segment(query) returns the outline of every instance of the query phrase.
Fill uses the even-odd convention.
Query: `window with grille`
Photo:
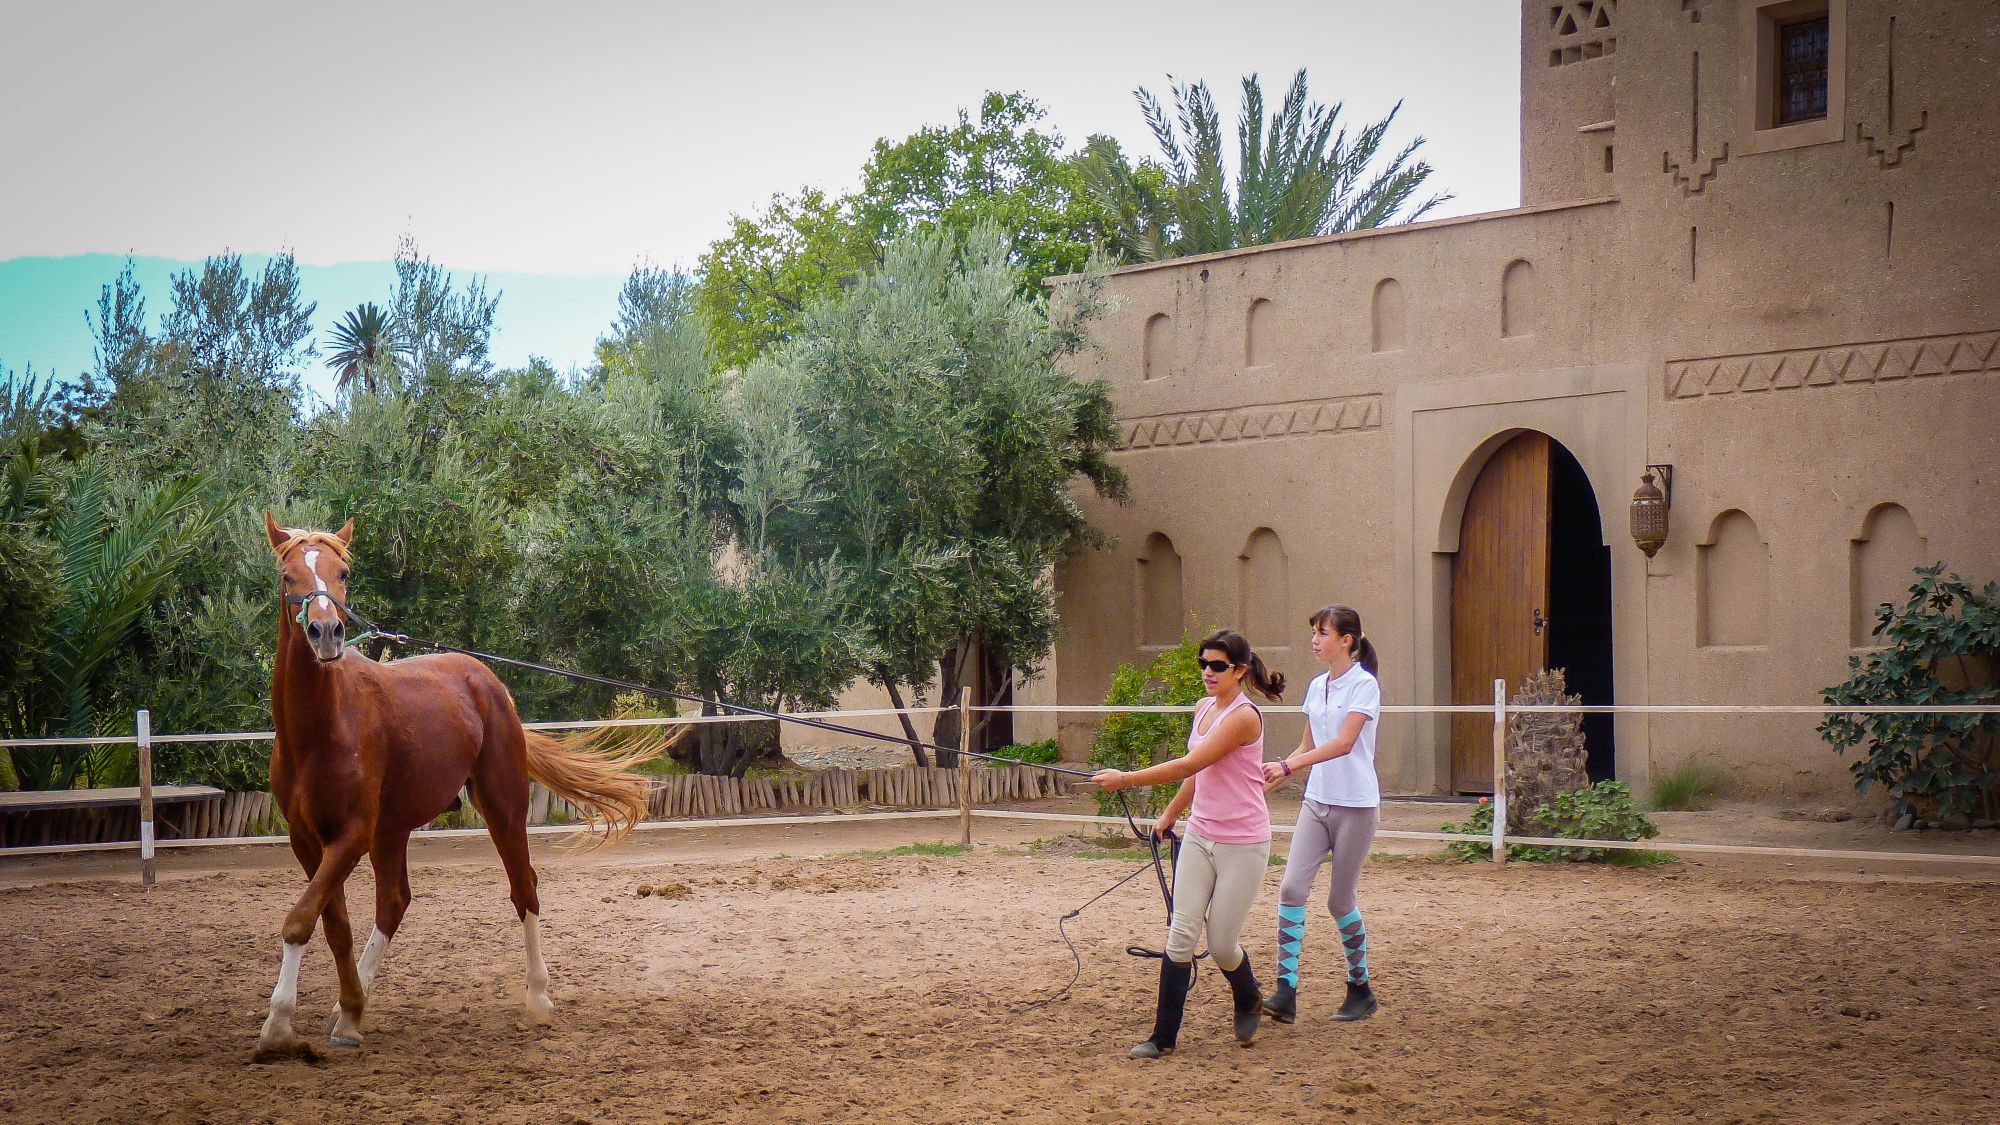
[[[1781,125],[1824,119],[1828,116],[1829,21],[1825,13],[1815,17],[1782,24],[1777,27],[1776,46],[1774,124]]]

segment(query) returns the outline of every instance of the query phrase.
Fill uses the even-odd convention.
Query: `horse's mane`
[[[293,549],[302,545],[320,546],[330,549],[344,562],[351,562],[349,546],[333,533],[320,531],[303,531],[295,529],[285,529],[289,536],[285,541],[274,548],[276,556],[280,561]]]

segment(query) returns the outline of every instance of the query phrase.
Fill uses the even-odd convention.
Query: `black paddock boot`
[[[1330,1018],[1336,1022],[1352,1022],[1367,1019],[1377,1011],[1379,1004],[1368,982],[1357,983],[1350,981],[1347,985],[1347,993],[1345,1001],[1339,1010]]]
[[[1149,1039],[1131,1048],[1129,1053],[1132,1058],[1151,1059],[1163,1057],[1174,1051],[1182,1022],[1187,994],[1192,982],[1193,964],[1177,962],[1163,955],[1159,982],[1155,1027]]]
[[[1296,1020],[1297,1006],[1296,991],[1294,985],[1280,979],[1272,994],[1261,1002],[1262,1012],[1280,1023],[1291,1024]]]
[[[1230,986],[1234,1005],[1234,1033],[1239,1046],[1249,1047],[1254,1040],[1261,1018],[1261,991],[1246,953],[1236,969],[1222,971]]]

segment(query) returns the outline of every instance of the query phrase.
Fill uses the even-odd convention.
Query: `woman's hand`
[[[1123,771],[1116,769],[1105,769],[1099,771],[1092,776],[1092,782],[1108,792],[1115,792],[1128,786],[1127,776]]]
[[[1161,842],[1168,842],[1174,835],[1174,830],[1177,818],[1170,816],[1164,816],[1154,825],[1154,834]]]
[[[1290,771],[1287,771],[1282,761],[1266,761],[1261,764],[1267,791],[1280,784],[1290,776]]]

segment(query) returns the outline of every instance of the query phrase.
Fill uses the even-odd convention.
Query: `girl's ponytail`
[[[1379,674],[1379,661],[1373,643],[1364,635],[1358,635],[1357,644],[1353,651],[1356,660],[1371,676]]]
[[[1319,609],[1309,619],[1309,624],[1315,628],[1326,627],[1335,637],[1348,636],[1354,637],[1354,644],[1348,648],[1350,656],[1372,676],[1379,674],[1379,660],[1375,648],[1363,631],[1358,612],[1347,605],[1333,604]]]

